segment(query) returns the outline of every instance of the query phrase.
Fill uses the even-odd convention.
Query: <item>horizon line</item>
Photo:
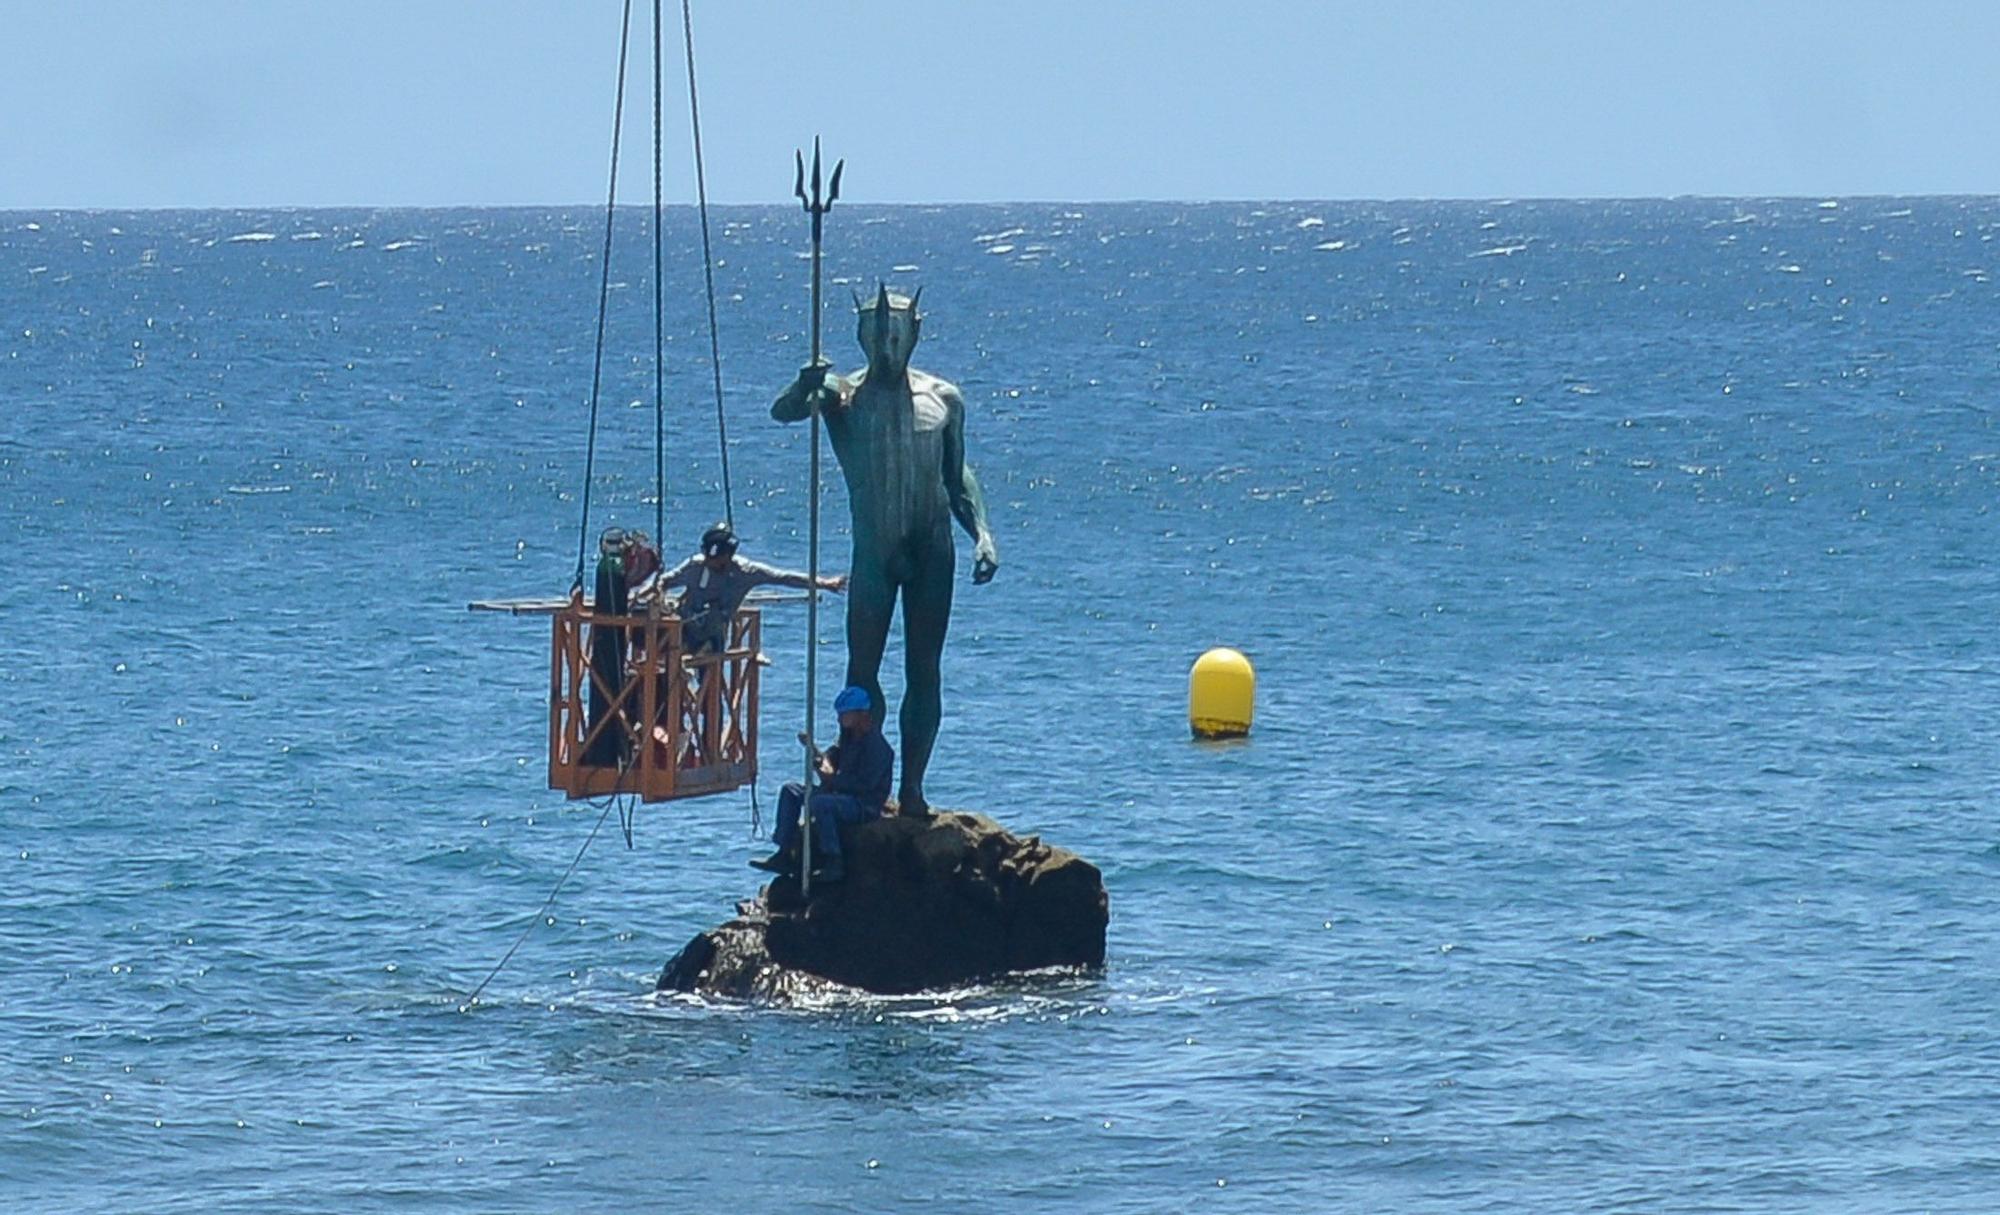
[[[1626,194],[1556,194],[1309,197],[1231,197],[1209,198],[1137,197],[1066,199],[1053,198],[853,201],[847,205],[857,208],[893,208],[1170,205],[1191,206],[1392,204],[1399,203],[1482,203],[1492,205],[1576,202],[1670,202],[1727,201],[1806,202],[1941,199],[2000,199],[2000,192],[1861,193],[1689,193],[1666,195]],[[603,202],[516,202],[386,203],[340,202],[336,203],[241,203],[120,205],[86,204],[0,205],[0,215],[35,213],[122,213],[267,210],[276,212],[350,210],[373,211],[520,210],[602,210]],[[796,200],[747,202],[709,200],[710,208],[797,208]],[[699,210],[698,201],[668,201],[662,210]],[[618,202],[616,211],[653,210],[650,202]]]

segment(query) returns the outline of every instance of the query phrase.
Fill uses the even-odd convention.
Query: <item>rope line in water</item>
[[[465,1001],[467,1006],[474,1004],[489,984],[501,971],[530,934],[535,926],[545,918],[560,892],[574,873],[611,812],[620,802],[615,794],[609,801],[568,867],[552,889],[537,913],[524,928],[500,960]]]

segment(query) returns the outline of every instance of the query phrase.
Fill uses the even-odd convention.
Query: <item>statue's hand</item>
[[[797,391],[803,394],[809,394],[824,390],[826,386],[826,375],[832,369],[832,364],[823,360],[803,366],[797,380]]]
[[[990,542],[981,542],[975,550],[973,576],[973,583],[984,584],[990,582],[999,568],[997,552]]]

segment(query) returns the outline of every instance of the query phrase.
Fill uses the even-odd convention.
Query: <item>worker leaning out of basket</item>
[[[703,534],[700,551],[669,571],[665,571],[635,592],[634,600],[643,601],[678,588],[682,592],[674,609],[683,623],[683,643],[689,655],[719,652],[726,647],[735,614],[752,588],[769,585],[808,590],[813,584],[809,574],[776,568],[737,556],[738,539],[727,524],[716,524]],[[819,588],[842,593],[849,582],[844,574],[819,578]]]

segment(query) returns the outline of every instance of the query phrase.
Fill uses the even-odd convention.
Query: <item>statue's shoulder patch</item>
[[[911,369],[909,375],[915,429],[920,432],[939,430],[949,424],[954,410],[962,405],[958,390],[950,382],[926,373]]]

